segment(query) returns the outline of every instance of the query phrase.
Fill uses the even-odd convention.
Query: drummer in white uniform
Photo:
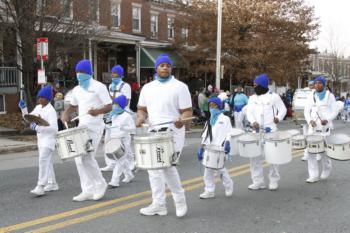
[[[277,129],[277,124],[284,119],[287,110],[279,95],[270,91],[268,87],[269,83],[269,77],[265,74],[261,74],[254,79],[254,86],[255,94],[249,98],[247,106],[247,118],[251,125],[254,131],[264,130],[266,133],[271,132],[275,132]],[[251,176],[253,183],[247,187],[252,190],[262,189],[266,188],[264,180],[263,167],[264,156],[262,151],[260,156],[250,159]],[[269,189],[274,190],[278,189],[278,183],[280,179],[279,166],[275,164],[270,164],[269,169]]]
[[[124,70],[122,66],[118,65],[116,65],[111,69],[111,73],[112,81],[108,89],[112,100],[122,94],[126,96],[127,100],[127,104],[125,110],[130,112],[129,105],[130,107],[131,93],[131,89],[130,85],[122,80],[124,77]],[[113,171],[116,161],[107,157],[105,153],[104,155],[106,166],[100,169],[104,172]],[[104,140],[105,142],[109,140],[110,138],[110,131],[106,131],[105,134]],[[128,163],[133,163],[133,159],[132,155],[130,159],[129,157]],[[129,164],[130,168],[132,166]]]
[[[89,60],[82,60],[77,63],[76,68],[77,77],[79,84],[73,90],[70,104],[61,116],[62,122],[68,122],[71,114],[78,108],[79,114],[79,127],[84,126],[88,128],[94,151],[89,153],[85,156],[75,158],[75,161],[80,179],[82,192],[78,196],[73,197],[73,201],[100,200],[104,195],[108,186],[102,175],[95,157],[104,129],[103,114],[110,112],[112,108],[112,102],[107,89],[102,83],[92,78],[93,73],[91,64]]]
[[[311,93],[308,97],[307,102],[305,106],[304,113],[306,121],[309,125],[308,134],[311,135],[317,135],[326,136],[330,135],[330,130],[333,129],[333,125],[332,121],[336,118],[338,113],[337,108],[336,101],[334,95],[327,89],[326,84],[326,79],[321,76],[314,78],[315,91]],[[317,154],[308,153],[308,172],[309,176],[306,182],[311,183],[318,181],[320,179],[326,179],[329,177],[332,167],[331,160],[326,154],[326,152],[318,154],[321,156],[322,172],[319,177],[319,169],[317,159]]]
[[[30,124],[30,128],[36,131],[37,135],[37,140],[39,155],[39,166],[38,179],[37,186],[32,190],[30,192],[38,196],[41,196],[45,194],[45,192],[58,190],[59,188],[56,182],[52,159],[52,155],[55,149],[56,135],[58,131],[57,118],[56,112],[50,102],[53,98],[53,91],[51,86],[46,86],[41,89],[38,94],[38,101],[39,103],[30,114],[32,115],[39,116],[49,124],[49,126],[40,126],[33,122]],[[20,100],[19,105],[21,109],[23,115],[28,113],[27,109],[26,104],[23,100]]]
[[[172,121],[175,123],[167,125],[172,131],[174,139],[174,150],[178,157],[179,157],[184,145],[185,135],[185,130],[184,123],[181,119],[192,117],[192,105],[190,93],[186,84],[176,79],[171,73],[173,63],[167,55],[163,54],[157,58],[155,65],[156,71],[155,80],[147,84],[143,87],[139,97],[136,126],[140,128],[147,118],[148,118],[151,125]],[[141,209],[140,213],[144,215],[167,215],[165,188],[165,183],[169,187],[175,203],[176,211],[176,216],[181,217],[187,213],[187,207],[184,189],[182,188],[180,178],[176,167],[172,166],[169,168],[154,170],[148,170],[149,177],[152,194],[152,205]]]
[[[112,188],[119,187],[120,176],[124,173],[124,178],[121,182],[128,183],[134,178],[134,176],[127,161],[133,160],[132,156],[131,145],[131,138],[130,133],[135,130],[135,124],[130,114],[131,113],[126,112],[125,109],[127,104],[127,100],[126,96],[122,94],[114,99],[111,114],[112,121],[112,125],[107,127],[107,131],[110,131],[110,138],[119,138],[124,149],[124,155],[120,159],[116,160],[116,162],[111,180],[109,184]]]
[[[230,153],[230,135],[232,128],[230,118],[222,113],[222,104],[221,100],[217,97],[211,97],[208,102],[209,102],[210,118],[205,127],[204,131],[202,135],[202,144],[199,149],[197,155],[199,161],[203,160],[203,156],[205,148],[205,146],[211,145],[223,147],[226,154]],[[233,193],[233,182],[226,168],[224,167],[220,169],[216,170],[209,168],[205,167],[204,174],[204,181],[205,185],[204,192],[199,195],[200,199],[207,199],[215,197],[215,170],[219,173],[222,180],[225,191],[225,196],[230,197]]]

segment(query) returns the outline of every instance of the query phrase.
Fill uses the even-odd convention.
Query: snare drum
[[[315,154],[325,152],[324,139],[324,137],[319,135],[310,135],[306,137],[307,147],[307,149],[308,153]]]
[[[172,157],[175,156],[174,149],[173,135],[169,132],[159,132],[157,133],[151,133],[139,135],[134,135],[135,159],[135,165],[137,168],[149,170],[154,169],[161,169],[170,167],[172,164]]]
[[[69,159],[71,159],[77,157],[87,155],[89,151],[90,152],[94,150],[92,144],[92,139],[90,139],[87,127],[79,127],[75,128],[72,128],[60,131],[57,134],[56,145],[58,153],[58,154],[63,161]]]
[[[292,137],[292,149],[297,149],[295,150],[301,149],[305,149],[306,147],[306,141],[304,136],[302,135],[297,135]]]
[[[333,159],[340,160],[349,160],[350,158],[350,138],[348,135],[342,134],[334,134],[325,138],[326,144],[326,151],[328,156]]]
[[[290,133],[292,137],[295,136],[300,135],[301,134],[299,130],[295,129],[290,129],[292,130],[286,130],[286,132]]]
[[[207,145],[209,146],[205,146],[205,149],[203,158],[202,163],[205,167],[213,169],[222,169],[226,160],[226,155],[225,155],[223,147],[219,146],[211,145]]]
[[[271,164],[277,164],[279,165],[289,163],[292,159],[292,152],[291,137],[290,133],[281,131],[282,132],[276,132],[265,134],[264,138],[265,140],[265,144],[264,148],[265,156],[266,161]]]
[[[233,128],[230,134],[230,141],[231,147],[230,154],[233,155],[238,155],[238,137],[242,135],[243,133],[244,135],[244,131],[240,129],[236,128]]]
[[[252,158],[260,156],[262,154],[261,151],[261,145],[259,142],[259,136],[256,134],[250,133],[246,133],[238,137],[238,145],[239,155],[242,157],[248,158]]]
[[[105,152],[107,157],[114,160],[120,159],[125,153],[125,150],[123,146],[120,138],[112,138],[106,142],[105,145]]]

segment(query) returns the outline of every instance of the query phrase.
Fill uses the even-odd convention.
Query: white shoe
[[[58,191],[59,189],[59,187],[57,183],[51,183],[47,184],[44,188],[44,191],[47,192],[54,191]]]
[[[80,202],[89,200],[93,200],[93,194],[87,193],[83,193],[83,192],[78,195],[74,197],[73,196],[73,201]]]
[[[133,174],[129,174],[131,175],[125,175],[124,179],[121,181],[124,183],[129,183],[135,178]]]
[[[186,215],[186,214],[188,210],[186,202],[178,202],[180,203],[175,203],[176,211],[176,216],[180,218]]]
[[[111,181],[111,182],[108,183],[108,185],[112,188],[116,188],[120,186],[119,183],[115,183]]]
[[[225,191],[225,196],[227,197],[231,197],[233,194],[234,188],[233,190],[233,186],[233,185],[229,187],[231,188],[226,188]]]
[[[96,200],[100,200],[104,196],[106,191],[108,187],[108,185],[104,182],[103,184],[98,186],[97,188],[96,186],[96,190],[94,194],[93,195],[93,200],[98,201]]]
[[[321,156],[322,155],[318,154],[316,156],[317,161],[320,161],[321,160]]]
[[[319,178],[317,177],[310,177],[305,181],[308,183],[313,183],[319,181]]]
[[[303,154],[305,155],[300,159],[303,161],[307,161],[308,159],[308,155]]]
[[[331,171],[330,170],[328,171],[322,171],[320,178],[320,179],[324,180],[328,178],[330,174]]]
[[[39,196],[45,195],[45,194],[43,186],[39,185],[37,185],[34,189],[30,191],[31,193],[36,195]]]
[[[102,168],[100,168],[100,171],[105,172],[111,172],[115,169],[111,166],[106,166]]]
[[[200,199],[208,199],[216,197],[215,196],[214,192],[205,191],[199,195]]]
[[[264,183],[258,184],[260,183],[254,183],[250,185],[249,184],[248,189],[253,190],[265,189],[266,187]]]
[[[269,190],[274,191],[278,189],[278,183],[276,182],[270,182],[269,185]]]
[[[158,215],[162,216],[167,215],[167,209],[165,205],[162,205],[154,204],[153,203],[147,207],[143,208],[140,209],[140,214],[148,216]]]

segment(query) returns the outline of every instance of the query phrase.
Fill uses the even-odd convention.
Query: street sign
[[[45,71],[44,69],[38,69],[38,85],[46,84],[47,82],[46,78]]]
[[[46,37],[40,37],[42,38],[37,38],[37,58],[38,60],[42,60],[47,61],[48,59],[48,38]]]

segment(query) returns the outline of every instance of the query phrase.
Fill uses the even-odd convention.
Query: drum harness
[[[320,133],[323,135],[324,135],[324,134],[329,132],[329,126],[326,130],[324,125],[323,127],[322,125],[322,130],[315,130],[314,128],[313,132],[314,131],[313,135],[315,132]],[[313,97],[314,105],[316,105],[317,109],[319,109],[316,103],[315,92],[313,92]],[[319,111],[316,111],[317,117],[321,122],[322,120],[318,112]],[[310,109],[310,114],[311,116],[312,109]],[[329,93],[327,96],[327,101],[328,99]]]

